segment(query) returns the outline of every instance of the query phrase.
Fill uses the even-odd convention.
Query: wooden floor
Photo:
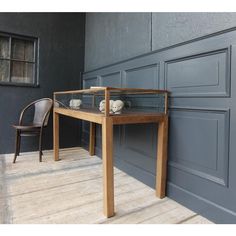
[[[91,158],[86,150],[80,148],[66,149],[60,152],[61,161],[54,162],[52,156],[52,151],[45,151],[42,164],[38,162],[38,153],[26,153],[18,157],[16,164],[12,164],[13,155],[4,155],[0,156],[0,223],[89,223],[123,223],[161,224],[165,223],[190,224],[209,224],[211,222],[172,200],[167,198],[161,200],[155,197],[154,190],[119,170],[115,168],[115,204],[116,214],[113,218],[106,219],[102,213],[102,164],[100,159],[95,156]]]

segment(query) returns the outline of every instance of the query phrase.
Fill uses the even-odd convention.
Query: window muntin
[[[37,39],[33,38],[11,35],[4,35],[0,34],[0,85],[4,85],[4,84],[8,85],[31,86],[37,86],[37,60],[36,62],[37,54]]]

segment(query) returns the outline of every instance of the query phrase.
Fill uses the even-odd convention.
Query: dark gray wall
[[[181,25],[183,34],[175,32],[174,19],[170,25],[168,33],[163,33],[160,45],[171,46],[177,42],[182,44],[149,53],[84,73],[83,87],[89,87],[93,85],[102,86],[151,88],[168,89],[171,93],[169,108],[170,113],[168,159],[168,181],[167,195],[214,221],[218,223],[236,223],[236,215],[235,199],[236,193],[235,171],[236,161],[236,148],[234,144],[236,137],[236,110],[235,106],[236,96],[236,66],[236,28],[196,39],[188,42],[183,41],[222,29],[233,26],[235,14],[219,14],[219,18],[198,13],[203,19],[192,18],[187,14],[183,14],[192,20],[184,20],[180,22],[176,22],[176,26]],[[152,125],[127,125],[116,127],[114,134],[114,157],[116,166],[152,187],[155,187],[156,143],[156,127]],[[101,156],[101,127],[97,126],[96,153]],[[82,141],[84,146],[88,146],[88,124],[84,124],[83,129],[83,136]],[[168,16],[177,19],[182,13],[173,13]],[[154,31],[154,25],[158,26],[158,22],[152,21],[152,35]],[[108,46],[104,50],[101,59],[105,56]],[[90,60],[86,57],[86,69]],[[142,32],[136,32],[137,37]],[[190,26],[197,28],[190,30]],[[205,15],[205,24],[202,22]],[[96,47],[100,47],[98,41]],[[109,40],[107,44],[113,44]],[[213,21],[209,23],[206,19]],[[159,45],[156,38],[157,47]],[[130,41],[130,45],[134,42]]]
[[[85,14],[75,13],[77,14],[53,13],[0,13],[0,31],[38,37],[40,42],[39,49],[39,88],[0,86],[0,153],[12,153],[14,150],[14,142],[15,134],[11,125],[18,122],[19,115],[22,108],[30,102],[43,97],[52,97],[54,91],[76,89],[80,89],[80,73],[83,72],[84,62],[84,34]],[[80,142],[79,122],[72,119],[65,118],[61,120],[61,131],[62,133],[60,143],[62,147],[78,146]],[[25,151],[37,150],[37,139],[27,137],[22,139],[22,150]],[[52,149],[52,117],[51,115],[50,124],[46,131],[43,145],[45,149]]]
[[[135,56],[148,52],[151,48],[151,22],[150,13],[86,13],[86,22],[85,65],[85,70],[89,70],[92,69],[109,64]]]
[[[236,13],[190,13],[152,13],[152,49],[155,50],[170,46],[179,43],[212,33],[225,29],[236,26]]]
[[[139,55],[189,40],[221,30],[236,26],[236,13],[87,13],[86,17],[85,70],[87,71]]]

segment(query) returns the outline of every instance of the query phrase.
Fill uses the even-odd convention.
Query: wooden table
[[[99,112],[91,112],[84,110],[75,110],[55,107],[53,114],[53,123],[54,145],[54,157],[55,161],[59,161],[59,115],[63,115],[91,122],[90,123],[90,135],[89,152],[91,156],[95,154],[95,124],[99,124],[102,125],[102,151],[103,173],[103,193],[104,215],[107,217],[111,217],[115,215],[114,206],[114,184],[113,161],[113,125],[147,123],[158,123],[158,136],[157,151],[156,196],[160,198],[165,198],[166,181],[167,151],[168,127],[168,117],[167,113],[163,114],[162,113],[158,114],[152,113],[148,114],[144,113],[140,113],[134,114],[134,113],[106,116]]]

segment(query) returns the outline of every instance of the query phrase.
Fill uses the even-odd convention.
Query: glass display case
[[[168,92],[165,90],[139,89],[120,88],[104,87],[92,87],[89,89],[79,90],[59,92],[54,92],[54,107],[89,112],[100,114],[106,116],[115,116],[128,114],[132,114],[139,113],[137,114],[148,113],[162,113],[166,114],[168,107]]]
[[[113,130],[115,125],[140,124],[154,123],[158,124],[157,135],[157,156],[156,179],[156,196],[160,198],[164,198],[166,194],[166,184],[167,152],[168,128],[168,92],[164,90],[138,89],[124,88],[98,87],[92,87],[89,89],[73,91],[57,92],[54,93],[53,128],[54,161],[59,161],[59,116],[61,115],[70,117],[81,120],[90,122],[89,141],[89,153],[91,156],[95,155],[96,125],[101,125],[101,129],[103,172],[103,212],[106,217],[110,217],[114,215],[114,182],[113,159]]]

